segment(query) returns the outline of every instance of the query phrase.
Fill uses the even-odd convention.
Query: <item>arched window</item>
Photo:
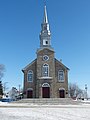
[[[58,81],[63,82],[64,80],[64,71],[63,70],[59,70],[58,73]]]
[[[49,77],[49,65],[48,64],[44,64],[42,70],[42,76],[45,77]]]
[[[33,71],[31,70],[29,70],[27,76],[27,78],[28,82],[32,82],[33,80]]]

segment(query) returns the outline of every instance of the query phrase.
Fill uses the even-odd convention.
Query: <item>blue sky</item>
[[[7,85],[10,88],[14,86],[18,88],[19,84],[23,87],[23,74],[21,71],[26,65],[36,58],[36,51],[40,44],[39,35],[39,34],[41,30],[41,23],[43,19],[44,7],[44,0],[0,0],[0,64],[4,64],[6,68],[5,77],[4,75],[3,82],[8,82]],[[83,90],[86,83],[88,86],[88,92],[90,96],[90,0],[48,0],[46,1],[47,7],[48,15],[52,37],[51,39],[52,45],[55,51],[55,56],[58,60],[62,59],[62,61],[66,66],[70,68],[69,75],[69,82],[78,84]]]

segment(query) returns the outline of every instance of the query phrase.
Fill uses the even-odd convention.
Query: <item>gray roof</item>
[[[34,63],[35,63],[37,59],[34,60],[21,70],[24,72],[29,66],[30,66]]]
[[[55,60],[65,68],[65,69],[70,70],[70,69],[63,64],[63,63],[55,58]]]

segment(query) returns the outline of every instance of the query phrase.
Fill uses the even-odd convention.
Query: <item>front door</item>
[[[60,98],[65,98],[65,90],[59,90],[59,94]]]
[[[42,98],[50,98],[50,87],[42,87]]]
[[[27,98],[33,98],[33,90],[28,90],[27,93]]]

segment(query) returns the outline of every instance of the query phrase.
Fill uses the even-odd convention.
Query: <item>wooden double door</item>
[[[42,98],[50,98],[50,87],[42,87]]]

